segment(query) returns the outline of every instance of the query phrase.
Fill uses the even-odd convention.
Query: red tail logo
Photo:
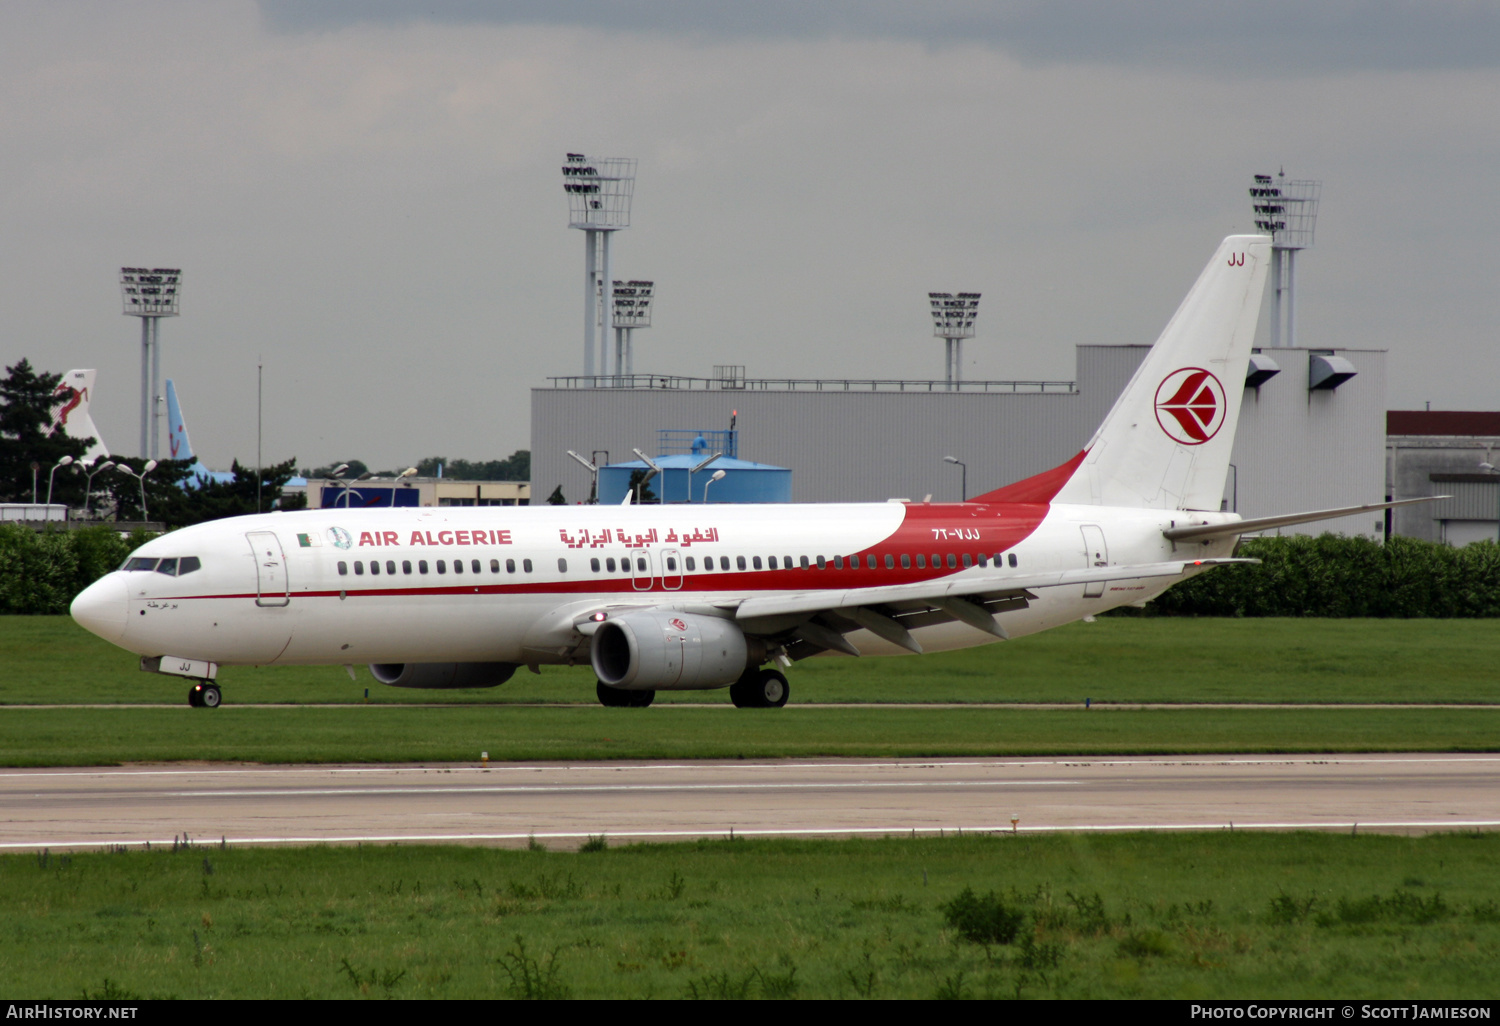
[[[1214,437],[1222,426],[1226,413],[1225,390],[1217,378],[1210,372],[1201,368],[1182,368],[1167,376],[1157,389],[1155,400],[1156,417],[1161,428],[1169,437],[1183,445],[1200,445]]]

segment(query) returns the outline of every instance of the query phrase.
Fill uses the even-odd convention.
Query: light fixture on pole
[[[144,489],[144,477],[157,467],[158,463],[155,459],[146,461],[141,472],[137,473],[125,464],[116,464],[115,469],[119,472],[137,479],[139,483],[142,515],[142,522],[150,521],[147,511],[147,504]]]
[[[344,490],[341,499],[346,509],[350,508],[349,503],[350,492],[354,483],[367,480],[373,477],[373,473],[369,471],[365,471],[353,479],[344,479]]]
[[[57,469],[74,464],[74,458],[70,455],[63,457],[54,465],[49,473],[49,487],[47,505],[51,505],[52,501],[54,477]]]
[[[633,375],[633,331],[638,328],[648,328],[651,324],[651,311],[654,298],[654,282],[646,280],[614,281],[613,322],[615,333],[615,376],[620,377]]]
[[[636,503],[639,504],[641,500],[641,492],[652,478],[663,473],[660,466],[643,452],[636,447],[631,450],[650,468],[650,472],[643,476],[636,486]],[[663,475],[662,495],[658,497],[659,503],[663,503],[666,483],[665,477]]]
[[[614,301],[610,243],[612,233],[629,227],[637,160],[633,158],[592,158],[580,153],[569,153],[561,170],[569,203],[569,227],[585,231],[585,344],[584,375],[590,386],[597,387],[595,331],[598,331],[598,375],[609,375],[608,338]]]
[[[161,318],[179,316],[181,269],[124,267],[119,271],[124,315],[142,318],[140,457],[144,459],[158,457],[158,428],[165,400],[161,393],[159,322]]]
[[[579,463],[591,473],[591,490],[588,504],[598,504],[598,469],[597,464],[585,458],[573,450],[566,450],[567,455]]]
[[[1269,272],[1273,302],[1270,326],[1270,345],[1275,348],[1296,346],[1295,255],[1298,251],[1312,246],[1322,183],[1316,180],[1287,180],[1283,169],[1278,175],[1256,174],[1249,192],[1252,202],[1255,228],[1272,236],[1272,259]]]
[[[974,337],[974,327],[981,294],[976,292],[945,293],[931,292],[929,298],[934,325],[934,336],[945,339],[946,379],[948,390],[957,390],[962,374],[962,339]]]
[[[705,483],[704,496],[704,504],[707,504],[708,492],[708,488],[713,483],[721,480],[728,475],[725,470],[721,469],[713,473],[709,480]]]
[[[958,465],[961,469],[961,475],[962,501],[967,502],[967,489],[966,478],[967,468],[965,463],[950,455],[943,457],[943,461],[952,464]]]
[[[398,474],[395,479],[395,483],[393,483],[391,499],[391,507],[394,508],[395,504],[396,491],[395,484],[400,482],[409,477],[415,476],[418,472],[417,467],[409,467]]]
[[[115,466],[114,462],[110,460],[100,462],[96,460],[94,463],[87,465],[86,476],[85,508],[84,513],[86,518],[90,515],[91,506],[92,480],[96,474]]]
[[[692,483],[694,475],[708,466],[723,456],[723,452],[716,452],[689,469],[689,502],[691,502],[691,497]],[[707,482],[705,485],[705,504],[706,502]]]

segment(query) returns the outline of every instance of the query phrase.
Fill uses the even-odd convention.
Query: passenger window
[[[1012,568],[1017,567],[1018,563],[1017,555],[1011,552],[1008,556],[1008,565]]]
[[[821,570],[826,569],[827,564],[824,556],[818,555],[816,558],[817,568]]]
[[[675,572],[677,569],[677,561],[675,556],[668,556],[666,560],[667,570]]]
[[[442,559],[436,560],[436,570],[438,574],[446,574],[446,561]]]
[[[637,570],[640,572],[646,572],[648,568],[647,559],[643,556],[637,557]]]
[[[737,569],[741,571],[746,570],[747,566],[745,557],[743,555],[736,557],[736,561]]]
[[[424,575],[429,572],[429,566],[426,560],[418,560],[418,573]]]
[[[726,571],[730,570],[730,564],[728,556],[720,556],[719,561],[721,570]]]
[[[885,568],[889,570],[894,568],[894,557],[890,554],[885,554],[884,560]]]
[[[957,566],[957,558],[955,553],[949,553],[946,557],[946,564],[949,569],[955,569]]]
[[[462,574],[464,571],[464,565],[462,559],[455,559],[453,562],[453,572],[456,574]]]
[[[843,569],[843,564],[842,557],[839,555],[835,555],[832,560],[834,569]]]
[[[557,561],[557,566],[559,573],[567,573],[567,563],[565,558],[559,558]]]
[[[183,557],[179,560],[178,571],[178,576],[182,576],[200,569],[201,563],[198,557]]]
[[[973,559],[971,555],[966,552],[963,556],[963,565],[966,569],[973,566]]]
[[[782,557],[782,564],[785,569],[793,569],[794,563],[792,557],[788,555]]]
[[[490,569],[491,573],[499,574],[500,570],[500,563],[498,559],[492,558],[490,561]]]
[[[166,558],[159,561],[156,572],[170,576],[176,576],[178,560],[175,558]]]
[[[590,558],[590,567],[593,572],[598,573],[601,569],[601,564],[598,558]]]
[[[344,561],[337,561],[337,571],[340,576],[346,576],[348,573],[348,564]]]
[[[364,569],[362,561],[354,561],[354,571],[355,575],[363,575]]]
[[[916,557],[916,565],[918,569],[926,569],[926,560],[925,555],[919,553]]]
[[[903,569],[911,569],[911,558],[909,554],[902,554],[901,559],[901,564]]]
[[[381,571],[380,562],[372,560],[370,564],[370,573],[373,575],[379,575]]]
[[[402,572],[407,575],[412,574],[412,565],[410,560],[402,560]]]
[[[512,574],[516,572],[516,565],[514,559],[507,559],[505,564],[507,573]]]
[[[695,562],[695,557],[691,556],[685,558],[685,566],[687,571],[693,571],[696,569]]]
[[[396,573],[396,566],[394,560],[388,560],[386,563],[386,569],[388,574],[393,575]]]
[[[874,554],[868,554],[866,558],[866,568],[872,570],[877,568],[876,557]]]
[[[981,567],[988,567],[988,554],[984,553],[980,553],[978,557],[978,562]]]
[[[616,560],[612,557],[608,557],[606,560],[606,568],[608,573],[615,573],[617,569],[616,564]]]
[[[524,572],[529,573],[533,572],[532,560],[528,559],[523,559],[522,564]]]
[[[759,556],[753,556],[752,563],[753,569],[758,570],[763,569],[762,558]]]
[[[932,558],[932,567],[936,569],[940,568],[942,564],[942,558],[940,554],[934,554]]]
[[[773,555],[768,557],[767,558],[767,564],[769,569],[774,570],[778,568],[777,557]]]
[[[479,559],[473,559],[471,562],[471,571],[476,574],[481,573],[481,565]]]

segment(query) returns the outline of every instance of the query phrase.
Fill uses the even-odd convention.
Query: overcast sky
[[[134,455],[138,439],[139,321],[120,315],[120,265],[183,267],[182,317],[162,323],[164,375],[177,381],[195,448],[211,467],[255,458],[257,359],[265,362],[265,457],[316,464],[355,456],[386,467],[434,454],[488,460],[529,446],[529,388],[582,370],[582,233],[569,230],[559,167],[568,151],[639,158],[633,226],[615,237],[615,276],[658,281],[654,327],[637,334],[636,369],[703,376],[731,362],[760,377],[942,377],[942,342],[931,337],[926,291],[982,291],[977,338],[965,346],[966,378],[1071,379],[1075,343],[1150,343],[1222,236],[1250,229],[1249,176],[1276,169],[1325,182],[1316,246],[1299,260],[1300,342],[1308,345],[1389,349],[1391,408],[1500,408],[1500,9],[1493,3],[1236,2],[689,2],[685,0],[398,0],[82,2],[0,4],[0,357],[54,371],[98,367],[94,419],[114,451]]]

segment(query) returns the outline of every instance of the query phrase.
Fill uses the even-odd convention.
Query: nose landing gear
[[[197,682],[189,692],[188,703],[191,707],[200,708],[218,708],[223,700],[220,688],[212,682]]]

